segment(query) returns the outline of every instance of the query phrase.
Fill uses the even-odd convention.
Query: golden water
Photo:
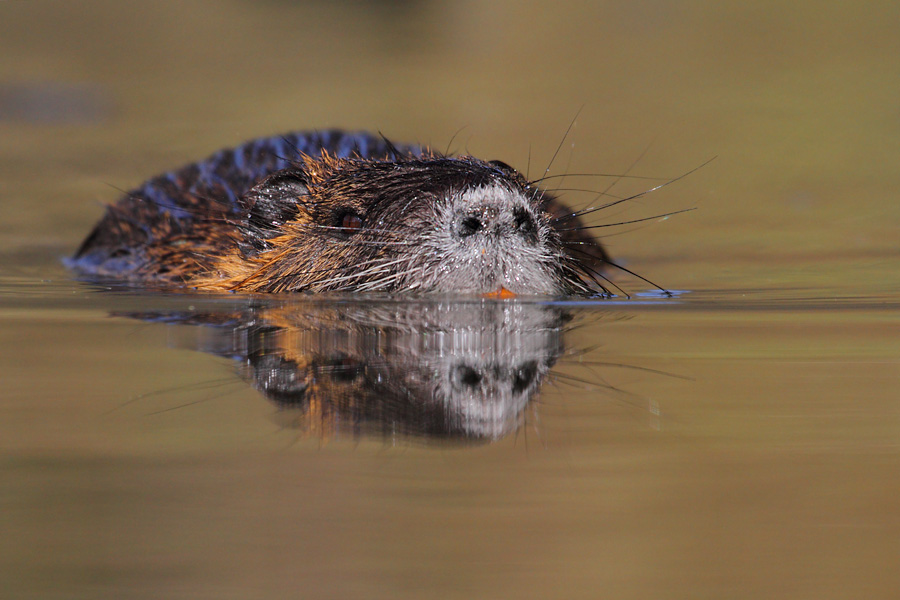
[[[890,3],[0,3],[0,585],[6,598],[894,598],[900,590],[900,10]],[[487,349],[496,364],[536,352],[553,364],[537,393],[492,435],[464,442],[403,429],[404,420],[341,421],[349,413],[317,407],[280,409],[252,386],[239,361],[220,356],[234,343],[235,331],[146,315],[231,314],[247,308],[241,299],[108,291],[73,280],[58,258],[70,254],[110,200],[151,175],[248,138],[301,128],[328,127],[379,130],[396,139],[501,159],[533,175],[545,169],[562,139],[551,173],[619,173],[675,178],[716,155],[716,161],[596,223],[636,219],[696,206],[661,223],[602,229],[613,255],[659,284],[682,292],[669,301],[641,293],[648,287],[622,274],[615,280],[635,298],[539,307],[498,302],[508,324],[491,332],[500,345],[473,346],[472,325],[451,319],[393,330],[410,306],[401,301],[374,307],[396,316],[378,331],[388,331],[400,342],[370,344],[373,329],[350,329],[306,299],[272,309],[304,315],[278,342],[286,357],[309,353],[309,331],[338,331],[317,341],[373,370],[372,356],[401,356],[397,373],[439,373],[443,346],[428,344],[457,332],[454,354]],[[536,328],[528,311],[564,312],[565,327]],[[562,187],[604,190],[608,180],[568,178]],[[429,305],[430,314],[471,313],[453,304]],[[634,193],[649,184],[621,180],[612,193]],[[566,192],[566,199],[583,206],[590,193]]]

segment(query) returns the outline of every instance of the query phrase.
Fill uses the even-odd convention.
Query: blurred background
[[[269,2],[8,2],[0,5],[0,176],[4,217],[0,229],[4,249],[44,243],[69,253],[108,201],[151,175],[251,138],[290,130],[333,127],[379,131],[392,138],[505,161],[533,175],[548,166],[556,148],[564,142],[550,173],[622,173],[675,178],[715,156],[716,160],[688,178],[598,220],[612,223],[696,206],[699,210],[656,224],[622,228],[606,240],[617,257],[674,288],[835,287],[883,283],[884,260],[896,267],[900,142],[899,8],[890,2],[846,3],[565,2],[543,3],[389,1]],[[564,187],[603,191],[605,179],[567,179]],[[645,183],[620,182],[612,193],[634,193]],[[594,196],[567,194],[572,204],[588,205]]]

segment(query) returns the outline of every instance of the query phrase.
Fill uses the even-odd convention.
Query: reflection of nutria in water
[[[521,294],[606,294],[601,273],[608,259],[601,245],[583,231],[578,216],[513,169],[500,161],[487,162],[468,156],[452,157],[411,146],[396,147],[383,139],[368,135],[327,131],[295,134],[256,140],[155,178],[113,204],[76,253],[71,265],[89,275],[140,281],[157,285],[263,292],[324,291],[443,292],[511,292]]]
[[[312,435],[373,435],[377,437],[455,440],[474,442],[501,439],[528,421],[533,412],[526,410],[564,350],[564,328],[571,318],[564,310],[546,303],[477,301],[357,302],[348,299],[336,306],[331,302],[312,299],[301,304],[263,303],[232,312],[122,313],[132,318],[202,327],[198,330],[179,329],[183,346],[212,353],[237,361],[239,375],[280,408],[275,419],[284,426]]]
[[[497,440],[516,430],[525,418],[526,407],[539,390],[552,365],[563,352],[562,327],[568,317],[555,307],[521,303],[449,303],[428,303],[428,310],[402,303],[372,308],[345,306],[314,311],[274,310],[258,312],[254,322],[264,326],[248,332],[248,356],[241,373],[259,390],[283,409],[281,421],[286,425],[325,435],[346,433],[479,441]]]

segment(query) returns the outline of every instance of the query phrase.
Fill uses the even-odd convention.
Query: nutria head
[[[350,291],[484,293],[505,289],[516,294],[604,293],[593,268],[566,251],[567,240],[554,228],[549,206],[553,200],[513,169],[500,161],[487,162],[471,157],[411,156],[381,160],[335,157],[325,152],[321,157],[306,157],[294,166],[269,175],[246,193],[242,200],[244,214],[233,250],[217,257],[193,283],[203,288],[274,292],[309,291]]]

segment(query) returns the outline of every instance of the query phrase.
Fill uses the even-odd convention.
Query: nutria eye
[[[345,230],[346,233],[354,233],[362,228],[363,224],[362,218],[357,213],[348,212],[343,215],[340,222],[340,227]]]

